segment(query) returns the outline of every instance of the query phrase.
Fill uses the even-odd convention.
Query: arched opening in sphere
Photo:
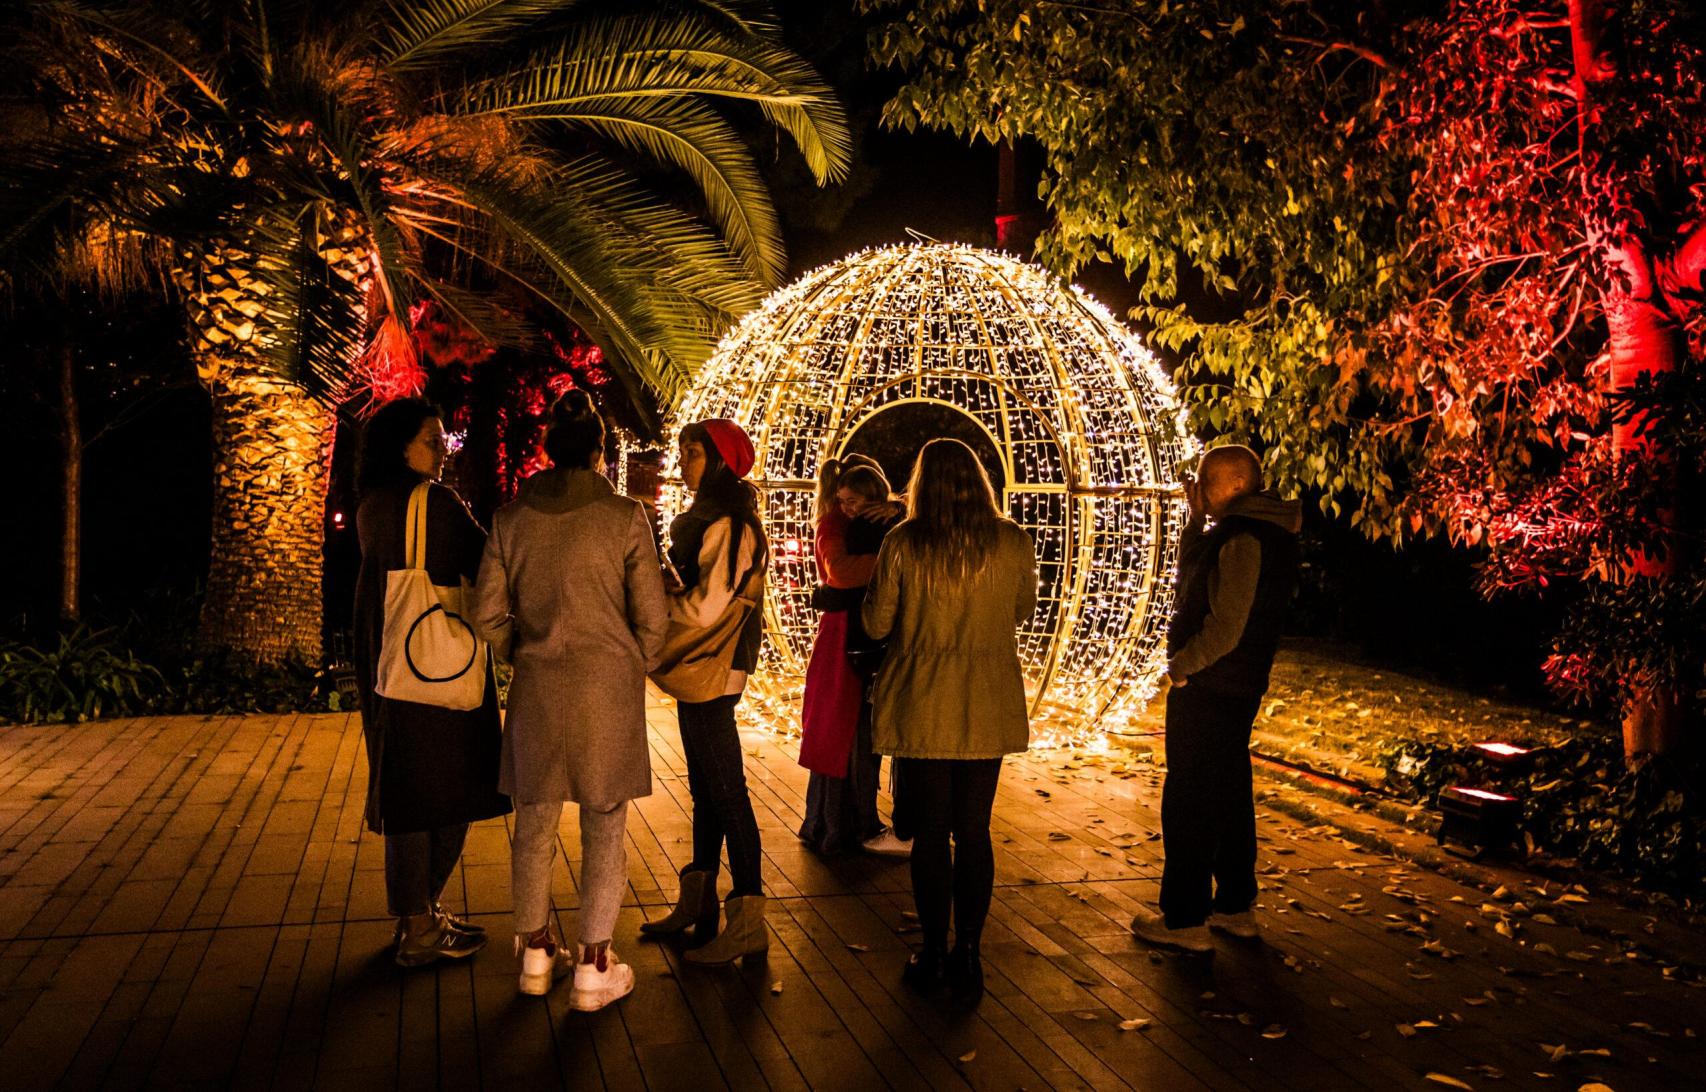
[[[918,454],[926,443],[937,438],[953,438],[965,443],[979,457],[999,498],[1004,490],[1007,478],[1005,463],[995,441],[976,419],[957,407],[941,402],[914,401],[891,404],[866,418],[849,435],[838,451],[839,455],[858,453],[877,460],[896,493],[905,491]]]
[[[1165,661],[1164,641],[1179,534],[1185,515],[1178,470],[1195,453],[1168,380],[1134,335],[1091,298],[1035,266],[991,251],[951,244],[913,244],[861,251],[778,290],[726,335],[675,412],[676,423],[712,417],[733,418],[751,434],[759,456],[752,477],[761,492],[773,554],[764,661],[748,690],[753,706],[777,728],[797,727],[799,694],[818,618],[811,608],[815,481],[822,459],[881,442],[898,490],[931,428],[966,440],[993,466],[1007,513],[1031,534],[1039,557],[1039,609],[1019,631],[1035,738],[1041,743],[1080,736],[1087,729],[1120,731],[1153,693]],[[665,485],[666,510],[685,502],[678,486]],[[674,453],[666,456],[666,482],[674,475]]]

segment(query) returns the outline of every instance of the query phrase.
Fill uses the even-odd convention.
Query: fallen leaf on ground
[[[847,943],[846,947],[850,950],[858,952],[869,952],[870,949],[868,945],[856,943]]]
[[[770,992],[773,995],[780,995],[783,991],[783,983],[779,981],[771,983]]]
[[[1132,1018],[1120,1022],[1118,1026],[1121,1031],[1142,1030],[1147,1029],[1150,1025],[1150,1020],[1143,1018]]]
[[[1261,1033],[1262,1038],[1266,1039],[1275,1040],[1283,1038],[1288,1034],[1288,1029],[1282,1025],[1277,1024],[1271,1024],[1263,1029]]]
[[[960,1056],[958,1060],[962,1063],[968,1063],[976,1058],[976,1050],[974,1049]]]
[[[1469,1090],[1472,1086],[1461,1080],[1449,1075],[1437,1072],[1430,1072],[1425,1075],[1425,1080],[1453,1088]]]

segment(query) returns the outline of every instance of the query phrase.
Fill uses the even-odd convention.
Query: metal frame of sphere
[[[912,402],[944,403],[975,421],[1002,458],[1004,509],[1034,537],[1039,561],[1039,607],[1018,632],[1036,743],[1082,741],[1093,732],[1124,730],[1152,697],[1165,666],[1165,637],[1179,537],[1186,515],[1178,471],[1196,453],[1169,381],[1137,338],[1093,299],[1038,267],[996,252],[955,244],[928,243],[871,248],[819,269],[774,293],[726,335],[674,412],[672,425],[723,416],[746,428],[759,454],[751,479],[758,488],[772,550],[766,652],[748,688],[749,705],[775,729],[798,730],[799,696],[819,617],[809,604],[816,577],[812,553],[816,475],[822,460],[841,455],[858,427],[890,407]],[[671,513],[687,504],[673,447],[665,455],[662,508]]]

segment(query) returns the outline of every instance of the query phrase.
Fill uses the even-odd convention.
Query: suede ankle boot
[[[716,891],[717,873],[711,870],[690,868],[681,872],[678,901],[668,916],[654,921],[643,922],[639,927],[642,935],[663,936],[680,934],[690,927],[694,928],[696,938],[702,941],[714,936],[717,930],[718,902]]]
[[[725,919],[722,930],[709,944],[685,952],[684,957],[688,962],[703,966],[724,965],[739,959],[764,956],[768,950],[769,938],[765,920],[766,899],[763,895],[730,896],[724,903]]]

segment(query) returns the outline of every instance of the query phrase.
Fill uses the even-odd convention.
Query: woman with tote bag
[[[516,948],[521,960],[519,988],[523,994],[545,995],[556,978],[573,974],[570,1008],[594,1012],[633,991],[634,973],[611,949],[612,934],[626,883],[625,821],[630,800],[651,794],[645,703],[646,674],[662,646],[668,615],[651,521],[640,502],[616,494],[604,472],[605,428],[588,394],[570,389],[553,407],[544,445],[553,467],[527,479],[515,501],[496,512],[475,596],[475,627],[512,666],[500,786],[515,801],[516,815],[511,851]],[[561,945],[550,923],[550,885],[560,820],[566,802],[576,802],[581,848],[579,933],[576,945]]]
[[[715,419],[688,425],[680,434],[680,471],[695,500],[671,525],[669,559],[679,581],[670,591],[670,632],[654,682],[676,699],[693,805],[693,860],[682,873],[678,903],[667,917],[641,925],[642,933],[676,935],[694,925],[696,940],[715,937],[684,956],[692,964],[724,964],[768,951],[759,833],[747,788],[735,714],[748,674],[756,668],[763,634],[762,601],[768,550],[754,487],[743,479],[755,463],[755,450],[745,432],[731,420]],[[724,906],[725,922],[718,934],[717,878],[726,841],[734,886]]]
[[[381,661],[397,659],[397,649],[385,650],[387,626],[386,604],[393,573],[423,567],[436,588],[456,588],[476,577],[485,535],[454,491],[438,482],[447,454],[443,422],[435,406],[418,398],[388,402],[375,413],[365,429],[360,472],[361,498],[356,521],[362,556],[354,612],[354,655],[368,762],[367,826],[385,838],[385,875],[389,912],[397,918],[395,961],[404,967],[469,956],[485,945],[484,930],[445,911],[439,900],[458,862],[469,823],[509,812],[509,802],[497,789],[501,733],[496,688],[486,656],[468,667],[484,676],[479,705],[467,710],[383,696]],[[425,483],[424,519],[410,535],[410,500]],[[424,557],[411,561],[408,546],[425,530]],[[466,625],[450,618],[450,629]]]
[[[903,978],[916,988],[933,988],[946,979],[961,997],[975,1001],[984,991],[979,942],[993,891],[991,813],[1003,757],[1028,747],[1028,711],[1015,631],[1037,606],[1037,573],[1033,542],[1023,529],[1000,513],[986,473],[970,448],[955,439],[937,439],[922,448],[908,487],[908,518],[884,539],[861,616],[871,637],[889,640],[873,689],[874,749],[893,756],[916,820],[910,871],[924,947],[908,964]],[[955,935],[955,949],[946,951],[951,911]]]

